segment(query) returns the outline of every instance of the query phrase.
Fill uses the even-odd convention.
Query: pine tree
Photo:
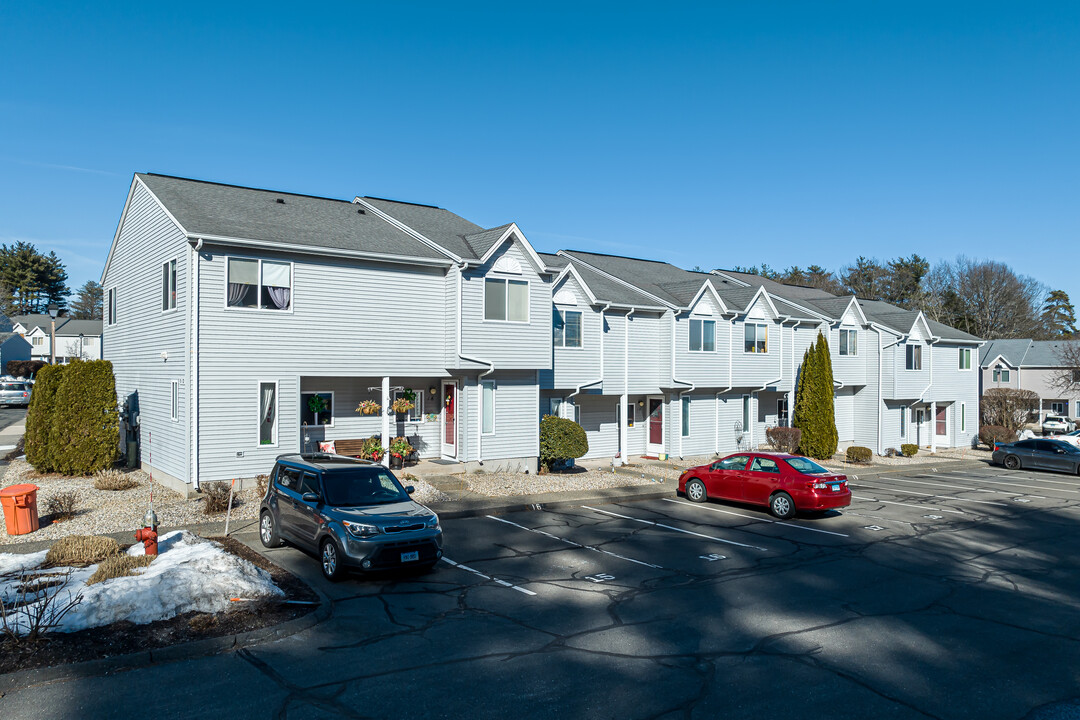
[[[77,292],[77,298],[70,304],[74,319],[84,319],[99,320],[103,319],[102,311],[103,303],[103,287],[95,281],[89,279]]]
[[[1048,295],[1041,314],[1041,328],[1043,337],[1050,339],[1070,339],[1078,332],[1075,326],[1076,321],[1074,307],[1067,293],[1062,290],[1053,290]]]
[[[819,459],[828,459],[836,452],[838,441],[835,419],[831,357],[827,342],[820,332],[816,343],[807,349],[800,369],[798,385],[796,391],[794,426],[801,429],[800,453]]]

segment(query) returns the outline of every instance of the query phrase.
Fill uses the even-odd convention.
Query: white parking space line
[[[990,501],[984,501],[960,498],[955,496],[950,496],[919,492],[901,488],[893,488],[863,483],[860,483],[856,486],[866,488],[871,488],[893,492],[908,495],[913,495],[952,500],[957,502],[973,504],[991,505],[1001,507],[1006,507],[1005,503]]]
[[[916,505],[912,504],[890,501],[881,500],[874,498],[865,497],[852,495],[852,498],[864,501],[908,507],[926,510],[932,510],[936,512],[944,512],[954,514],[968,514],[963,511],[952,509],[948,509],[937,506]]]
[[[458,563],[444,556],[442,560],[454,567],[477,575],[488,580],[490,580],[504,587],[512,589],[530,596],[536,596],[535,592],[523,588],[485,574],[468,566]]]
[[[620,555],[597,547],[581,544],[565,538],[554,535],[545,531],[531,528],[491,515],[486,515],[487,518],[503,523],[565,543],[580,549],[584,549],[605,554],[620,559],[655,569],[665,569],[660,566]]]
[[[892,476],[882,475],[878,479],[928,486],[946,487],[954,490],[963,491],[991,493],[1013,495],[1023,495],[1026,493],[1019,493],[1001,490],[979,488],[953,483],[945,483],[911,480]]]
[[[1009,481],[1000,481],[996,480],[982,479],[981,482],[993,484],[1002,484],[1017,488],[1022,488],[1035,489],[1047,491],[1065,492],[1080,493],[1080,490],[1076,490],[1065,488],[1060,488],[1041,486],[1023,484]],[[940,477],[940,475],[916,475],[915,477],[927,478]],[[1039,478],[1039,482],[1059,482],[1057,481],[1047,480]]]
[[[792,523],[779,521],[761,517],[747,515],[717,508],[711,506],[667,498],[663,498],[664,501],[698,509],[704,510],[741,517],[761,522],[779,524],[786,528],[793,528],[842,537],[850,537],[848,535],[841,533],[803,526]]]
[[[1064,485],[1074,488],[1080,487],[1077,482],[1056,480],[1042,475],[1035,475],[1030,471],[1022,473],[1007,473],[997,472],[990,476],[976,474],[958,470],[942,472],[937,475],[973,475],[981,479],[989,477],[1000,478],[1014,478],[1033,481]]]
[[[588,506],[582,506],[583,508],[607,515],[637,522],[663,528],[677,532],[707,539],[718,542],[745,548],[758,550],[764,552],[769,552],[764,548],[751,545],[687,530],[664,524],[602,510]]]

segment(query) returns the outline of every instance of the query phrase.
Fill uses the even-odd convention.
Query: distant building
[[[980,394],[992,388],[1011,388],[1034,391],[1039,397],[1039,422],[1048,414],[1080,418],[1080,392],[1066,392],[1056,386],[1055,379],[1065,367],[1059,354],[1068,341],[1036,341],[1029,339],[1006,339],[989,341],[980,350]]]

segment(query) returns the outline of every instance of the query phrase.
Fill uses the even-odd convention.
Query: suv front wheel
[[[280,547],[282,545],[272,514],[268,511],[263,511],[260,520],[260,529],[259,531],[260,539],[264,547],[271,548]]]
[[[341,564],[340,555],[337,545],[332,539],[326,538],[322,543],[320,549],[320,563],[324,576],[330,581],[335,582],[341,578],[343,574],[343,568]]]

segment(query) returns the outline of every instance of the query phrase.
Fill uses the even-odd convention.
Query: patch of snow
[[[38,567],[44,562],[47,553],[47,549],[39,552],[22,554],[18,553],[0,553],[0,575],[19,572],[23,570]]]
[[[110,579],[90,586],[85,584],[97,566],[73,570],[67,587],[60,590],[59,600],[82,593],[82,602],[62,619],[55,631],[68,632],[107,625],[123,620],[144,624],[173,617],[191,611],[214,613],[225,611],[232,604],[230,598],[262,598],[281,597],[285,594],[272,581],[268,573],[245,560],[226,551],[218,544],[199,537],[185,530],[163,534],[159,539],[159,555],[149,566],[135,570],[135,575]],[[29,559],[13,560],[11,554],[0,554],[0,568],[22,564],[15,571],[38,567],[45,557],[44,551],[31,556],[21,555],[17,558],[39,558],[32,566]],[[10,598],[16,586],[13,578],[1,578],[0,583],[0,598]],[[10,626],[25,623],[27,612],[34,610],[32,605],[12,613],[8,621]],[[135,544],[128,551],[128,555],[144,555],[143,545]],[[49,572],[65,571],[69,568],[55,568]]]

